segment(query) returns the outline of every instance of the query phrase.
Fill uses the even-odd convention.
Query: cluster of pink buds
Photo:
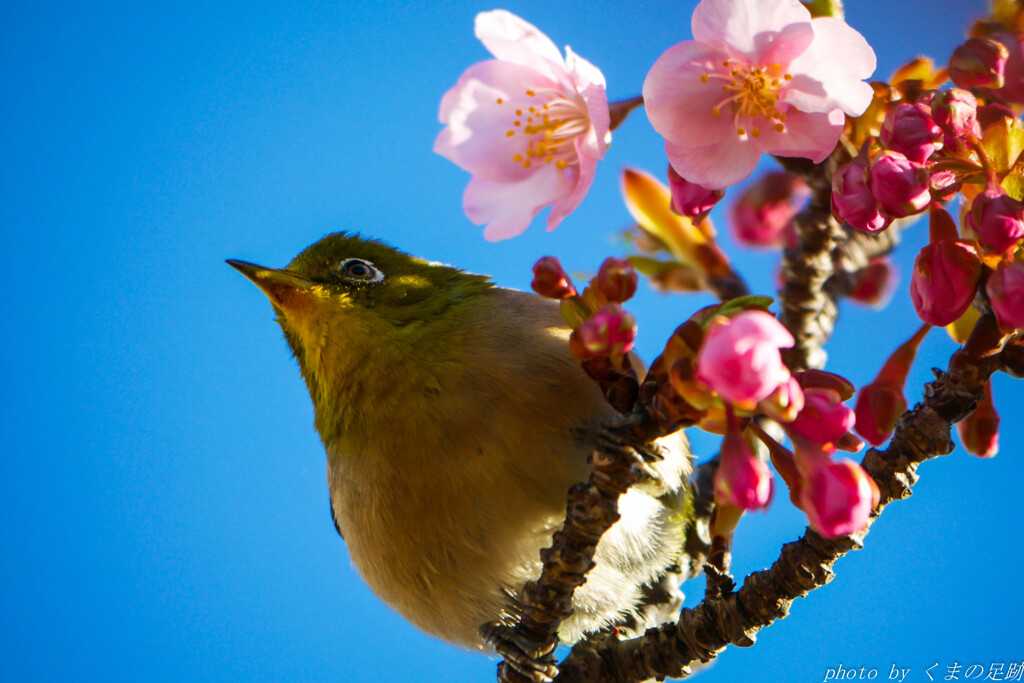
[[[574,355],[581,360],[597,358],[620,358],[631,350],[636,340],[637,331],[635,317],[623,309],[621,304],[633,296],[637,288],[638,276],[628,260],[613,258],[607,258],[582,294],[578,294],[569,276],[555,257],[544,257],[534,265],[532,287],[539,295],[560,301],[562,316],[573,330],[569,342]]]
[[[675,335],[682,341],[668,347],[663,357],[671,365],[670,378],[674,387],[687,402],[702,411],[701,428],[724,434],[720,465],[714,480],[717,503],[738,510],[762,508],[770,501],[772,489],[770,470],[755,454],[752,442],[756,437],[767,445],[772,459],[789,488],[793,502],[806,512],[813,528],[829,537],[858,531],[865,526],[875,498],[874,485],[859,466],[849,461],[835,462],[830,456],[838,450],[857,451],[864,445],[852,432],[856,414],[844,403],[854,395],[854,386],[836,374],[815,370],[791,374],[781,359],[780,349],[792,346],[795,340],[776,318],[761,308],[765,301],[750,297],[700,312]],[[780,423],[795,447],[792,452],[775,442],[755,421],[766,417]]]

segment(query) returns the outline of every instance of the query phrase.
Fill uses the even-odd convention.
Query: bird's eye
[[[346,279],[356,282],[365,283],[374,283],[382,281],[385,275],[370,262],[365,260],[352,258],[344,260],[339,264],[338,269],[339,273]]]

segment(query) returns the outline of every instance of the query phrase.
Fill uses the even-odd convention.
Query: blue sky
[[[460,212],[465,173],[431,152],[440,97],[467,66],[488,56],[472,34],[473,16],[494,6],[471,3],[185,3],[3,3],[0,7],[0,221],[5,324],[0,415],[0,678],[7,680],[411,680],[492,680],[495,662],[421,635],[375,598],[359,579],[329,519],[323,456],[308,396],[264,296],[222,262],[229,257],[283,266],[305,245],[336,229],[360,230],[422,256],[493,275],[501,285],[526,288],[535,258],[554,253],[572,270],[593,271],[605,255],[622,253],[614,237],[630,220],[618,194],[618,172],[625,164],[663,173],[663,146],[640,111],[617,134],[588,199],[554,234],[539,222],[515,241],[488,244]],[[727,651],[701,681],[822,681],[828,667],[911,668],[910,680],[926,681],[925,667],[1022,662],[1019,499],[1024,432],[1020,383],[998,376],[994,392],[1003,416],[1002,453],[988,462],[958,452],[923,466],[913,500],[892,506],[868,537],[867,548],[840,561],[835,582],[793,605],[791,617],[764,632],[755,648]],[[522,0],[506,6],[603,69],[612,99],[637,95],[647,70],[663,50],[688,37],[692,2],[554,4]],[[850,2],[848,19],[877,50],[881,77],[917,53],[946,59],[969,21],[984,11],[982,0],[882,2]],[[906,295],[911,259],[927,237],[922,225],[909,231],[898,259],[903,275],[895,300],[883,313],[844,306],[829,365],[860,385],[870,380],[886,355],[917,326]],[[801,535],[805,519],[780,496],[769,513],[749,516],[736,541],[735,571],[741,577],[772,562],[780,545]],[[632,308],[640,319],[640,354],[651,360],[673,327],[709,299],[701,296],[660,296],[645,290]],[[771,294],[776,253],[739,250],[722,238],[756,292]],[[928,339],[907,388],[910,401],[955,347],[937,332]],[[709,455],[715,443],[698,435],[697,449]]]

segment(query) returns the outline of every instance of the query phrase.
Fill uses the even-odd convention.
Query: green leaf
[[[1017,118],[1004,117],[991,125],[985,130],[980,146],[996,172],[1004,172],[1010,169],[1024,150],[1024,124]]]
[[[1024,201],[1024,171],[1018,168],[1006,176],[1001,183],[1002,188],[1012,197],[1019,201]]]
[[[813,17],[834,17],[840,19],[844,19],[844,10],[842,0],[811,0],[802,3],[810,12]]]

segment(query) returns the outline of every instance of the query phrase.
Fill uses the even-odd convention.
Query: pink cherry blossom
[[[655,129],[665,138],[668,158],[681,177],[712,189],[722,189],[749,176],[763,153],[822,161],[833,151],[842,131],[846,115],[859,116],[872,100],[872,88],[864,81],[875,69],[875,54],[862,36],[841,20],[832,17],[814,18],[798,0],[702,0],[691,17],[694,40],[681,42],[663,53],[649,72],[643,90],[648,117]]]
[[[604,77],[596,67],[567,49],[564,60],[552,41],[530,24],[502,9],[477,15],[475,34],[496,58],[470,66],[442,99],[439,118],[446,125],[434,143],[434,150],[473,175],[463,195],[463,207],[468,218],[477,225],[486,224],[484,237],[494,242],[521,234],[543,208],[553,206],[546,223],[550,231],[580,204],[593,182],[596,165],[607,149],[610,122]]]
[[[712,324],[705,337],[697,358],[697,378],[727,401],[742,407],[752,408],[756,403],[772,394],[779,386],[790,378],[790,373],[782,362],[779,347],[791,347],[795,342],[790,332],[770,314],[757,310],[748,310],[730,318],[724,318]]]

